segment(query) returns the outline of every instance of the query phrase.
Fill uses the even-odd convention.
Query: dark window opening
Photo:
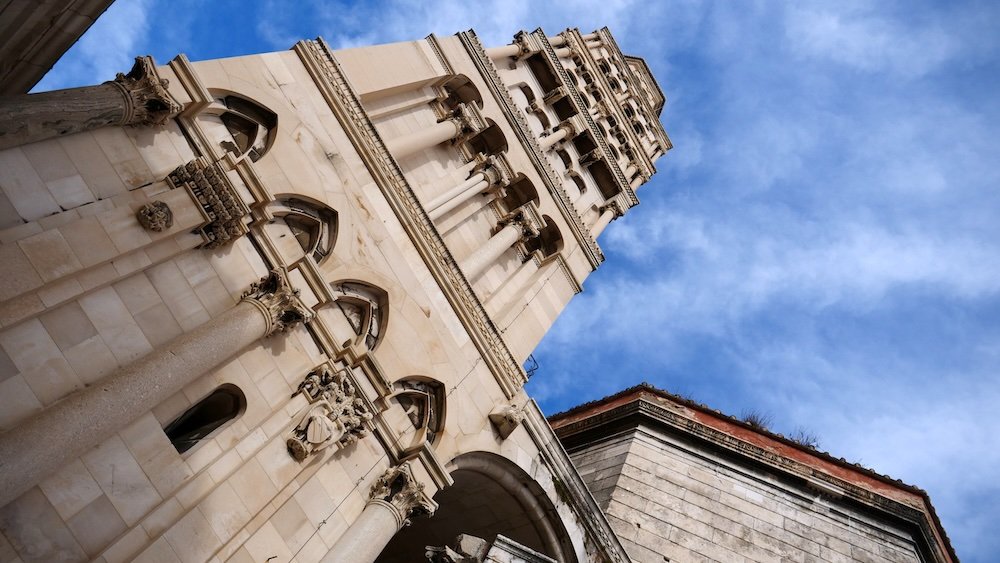
[[[560,120],[560,121],[564,121],[577,114],[576,109],[570,101],[568,97],[565,97],[553,103],[552,106]]]
[[[220,387],[191,407],[167,425],[164,431],[178,453],[184,453],[222,426],[240,415],[245,408],[246,402],[245,396],[239,388],[234,385],[227,384]]]
[[[527,58],[527,64],[539,83],[540,87],[543,92],[548,92],[556,88],[560,83],[544,55],[537,53]]]
[[[236,96],[231,95],[223,97],[219,100],[228,110],[219,117],[233,138],[233,143],[223,143],[223,148],[241,155],[245,154],[255,162],[261,158],[267,151],[271,142],[271,133],[277,125],[277,116],[272,112],[250,101]]]
[[[321,263],[330,254],[335,243],[337,227],[337,217],[335,212],[328,208],[312,204],[295,198],[278,201],[287,210],[276,210],[275,215],[281,218],[289,228],[299,245],[306,254],[310,254],[317,263]]]
[[[588,133],[584,133],[576,136],[573,140],[573,143],[580,155],[591,152],[597,147],[595,143]]]

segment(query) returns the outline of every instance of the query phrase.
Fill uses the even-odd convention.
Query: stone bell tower
[[[571,29],[556,35],[522,32],[508,45],[486,49],[473,32],[386,45],[334,51],[321,39],[299,42],[289,51],[194,63],[181,54],[164,66],[139,56],[133,69],[102,85],[0,99],[0,347],[0,553],[24,560],[141,560],[413,561],[429,546],[474,545],[477,552],[513,554],[536,561],[627,561],[627,555],[534,402],[524,393],[524,361],[603,256],[596,239],[611,222],[639,202],[634,191],[654,174],[654,162],[672,146],[658,120],[665,98],[642,59],[623,55],[607,28],[587,34]],[[457,550],[443,546],[426,551],[435,561]]]

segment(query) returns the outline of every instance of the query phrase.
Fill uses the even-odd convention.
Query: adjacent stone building
[[[432,558],[489,557],[504,561],[628,561],[628,556],[534,402],[525,395],[522,364],[588,275],[604,261],[596,237],[637,202],[635,190],[654,174],[654,162],[672,147],[658,119],[665,98],[642,59],[623,55],[607,28],[586,34],[572,29],[550,36],[540,31],[518,33],[511,44],[485,48],[473,32],[395,44],[336,51],[321,40],[299,42],[290,51],[193,63],[182,55],[161,66],[145,56],[104,85],[0,99],[0,449],[0,561],[411,561]]]
[[[924,491],[755,426],[645,384],[550,417],[550,422],[633,560],[645,563],[665,561],[776,561],[950,562],[958,560]]]

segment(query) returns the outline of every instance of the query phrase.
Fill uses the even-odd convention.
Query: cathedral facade
[[[607,28],[584,34],[572,28],[556,35],[521,31],[509,45],[483,46],[474,32],[373,47],[333,51],[322,39],[300,42],[287,52],[196,62],[180,56],[163,65],[143,56],[111,82],[82,88],[3,98],[0,106],[0,407],[0,561],[420,561],[629,561],[628,555],[535,403],[524,393],[524,361],[603,256],[596,237],[638,202],[635,191],[654,174],[654,162],[672,147],[658,119],[665,97],[643,60],[623,54]]]

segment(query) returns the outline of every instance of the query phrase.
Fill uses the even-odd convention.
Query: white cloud
[[[64,56],[33,90],[42,91],[95,84],[114,79],[117,73],[126,72],[132,67],[135,56],[142,54],[136,52],[136,47],[144,38],[148,28],[148,16],[153,5],[153,0],[120,0],[111,5],[80,40]]]

